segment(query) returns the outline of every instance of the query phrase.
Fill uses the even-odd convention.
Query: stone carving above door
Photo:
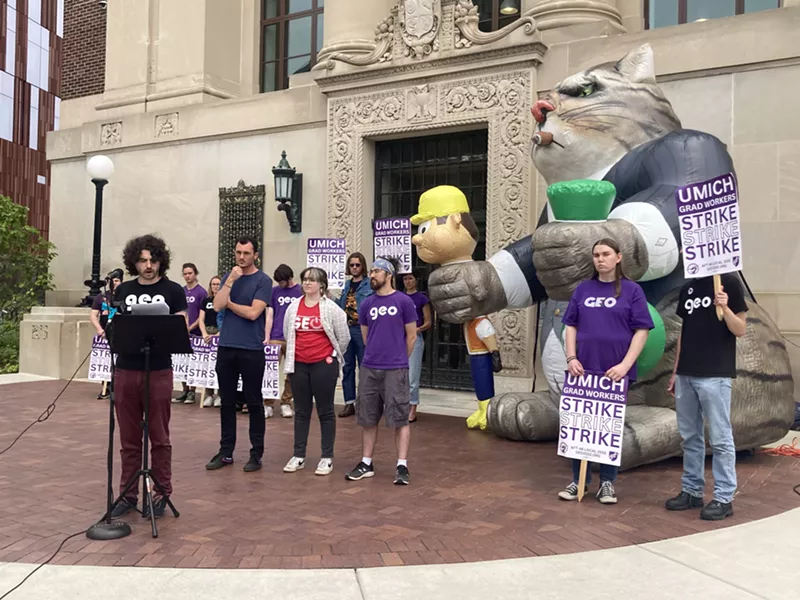
[[[474,46],[488,46],[503,39],[517,29],[522,29],[526,36],[532,36],[536,30],[534,18],[527,13],[501,30],[488,33],[480,31],[478,9],[471,0],[399,0],[388,17],[375,28],[375,49],[368,54],[334,52],[316,64],[312,70],[333,70],[338,62],[362,67],[389,62],[417,61],[434,57],[444,58]]]

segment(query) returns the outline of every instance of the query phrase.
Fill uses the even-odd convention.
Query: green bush
[[[0,373],[16,372],[18,368],[19,336],[19,324],[23,317],[33,306],[44,303],[44,296],[46,291],[53,289],[52,276],[49,272],[49,264],[56,255],[54,245],[43,238],[37,229],[27,224],[28,209],[15,203],[9,198],[0,195]]]

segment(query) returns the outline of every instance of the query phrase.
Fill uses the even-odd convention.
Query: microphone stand
[[[131,529],[128,524],[118,520],[112,520],[111,516],[114,502],[112,476],[113,478],[113,456],[115,421],[115,388],[114,384],[115,374],[115,363],[113,353],[111,353],[111,376],[109,400],[109,432],[107,458],[107,511],[101,520],[86,531],[86,537],[95,540],[109,540],[122,538],[131,534]],[[110,349],[113,336],[113,327],[112,323],[115,309],[113,302],[113,295],[114,287],[113,280],[109,278],[105,294],[106,298],[106,303],[109,308],[109,318],[105,330]]]

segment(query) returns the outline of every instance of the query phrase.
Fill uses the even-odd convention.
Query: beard
[[[370,278],[370,286],[373,291],[377,291],[378,290],[383,286],[383,284],[378,282],[375,278]]]

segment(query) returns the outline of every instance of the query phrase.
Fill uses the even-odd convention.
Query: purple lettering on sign
[[[339,238],[309,238],[307,245],[307,266],[323,269],[327,275],[329,289],[343,289],[345,282],[345,265],[347,252],[345,239]]]
[[[629,383],[627,377],[616,383],[601,373],[586,373],[578,378],[566,372],[559,407],[559,437],[558,454],[570,458],[618,466],[621,464],[622,440]]]
[[[742,268],[742,253],[737,184],[734,173],[729,173],[707,181],[679,188],[676,192],[676,199],[680,230],[680,242],[683,249],[684,274],[686,278],[698,278],[737,271]]]
[[[399,274],[411,273],[411,224],[409,218],[386,218],[384,219],[375,219],[373,223],[373,248],[375,258],[382,257],[397,259],[400,264]]]

